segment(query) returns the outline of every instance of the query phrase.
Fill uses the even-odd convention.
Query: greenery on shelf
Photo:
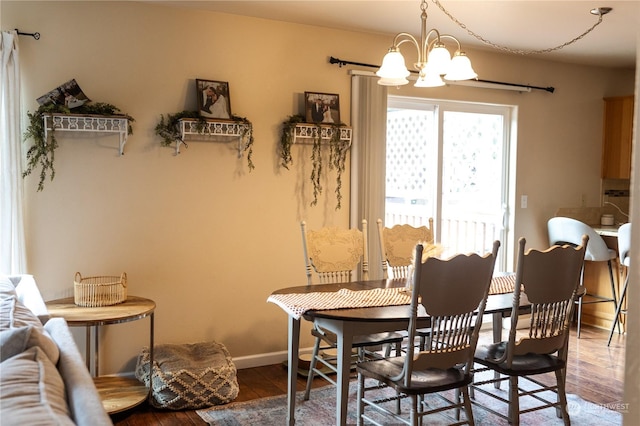
[[[32,140],[33,144],[29,148],[26,155],[27,163],[26,169],[21,176],[24,178],[29,175],[39,166],[40,168],[40,177],[37,190],[42,192],[47,175],[53,180],[55,175],[54,161],[55,157],[55,151],[58,147],[58,143],[55,135],[55,129],[50,129],[48,142],[45,136],[45,125],[43,117],[47,115],[57,114],[84,115],[122,116],[128,118],[128,134],[132,134],[133,132],[131,123],[136,120],[127,114],[120,113],[120,109],[110,104],[109,103],[86,103],[78,107],[71,109],[63,105],[55,104],[49,104],[41,105],[36,112],[27,112],[29,122],[24,135],[24,141]]]
[[[299,124],[311,125],[316,127],[315,137],[313,139],[313,145],[311,158],[312,164],[311,180],[313,185],[313,199],[310,205],[315,206],[318,200],[318,196],[322,194],[322,186],[320,180],[323,167],[321,130],[322,126],[331,126],[332,130],[331,134],[331,138],[328,142],[329,148],[329,162],[328,166],[329,170],[336,170],[336,187],[335,191],[337,201],[336,210],[341,208],[341,204],[342,196],[341,192],[342,184],[342,175],[345,170],[346,156],[350,146],[350,141],[341,140],[341,129],[347,126],[343,123],[315,123],[313,124],[305,122],[305,117],[301,115],[293,115],[283,122],[280,143],[280,151],[281,165],[287,169],[293,162],[291,151],[291,147],[295,139],[296,126]]]
[[[196,130],[204,134],[205,127],[210,120],[201,116],[198,111],[191,111],[185,110],[174,114],[161,115],[160,121],[155,128],[155,133],[162,138],[161,142],[162,146],[169,146],[173,143],[181,143],[188,147],[186,143],[182,138],[180,127],[180,120],[185,119],[196,120]],[[232,115],[230,120],[240,124],[246,124],[241,129],[241,133],[240,137],[245,141],[243,151],[247,152],[247,160],[249,169],[253,170],[255,167],[252,160],[254,139],[253,134],[253,128],[252,124],[247,118],[234,115]]]

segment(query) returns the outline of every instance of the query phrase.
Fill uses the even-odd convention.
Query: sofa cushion
[[[4,361],[13,356],[29,348],[36,346],[41,348],[53,364],[57,364],[59,357],[59,348],[45,330],[31,325],[17,328],[12,328],[0,331],[0,360]]]
[[[42,324],[38,317],[19,301],[17,297],[9,297],[1,301],[3,313],[0,325],[0,329],[16,328],[28,325],[38,326],[42,327]]]
[[[2,394],[0,398],[0,413],[11,413],[11,416],[2,415],[2,426],[18,426],[42,424],[73,425],[69,417],[69,411],[66,401],[64,383],[56,368],[49,359],[39,347],[33,347],[21,353],[4,361],[0,365],[0,381],[2,385]]]
[[[15,287],[9,277],[4,275],[0,275],[0,299],[4,299],[12,296],[16,296],[16,292]]]
[[[58,362],[59,356],[59,351],[56,344],[51,337],[45,330],[38,317],[19,301],[16,295],[0,299],[0,331],[29,327],[32,328],[27,337],[28,341],[26,348],[36,345],[40,346],[54,364]]]

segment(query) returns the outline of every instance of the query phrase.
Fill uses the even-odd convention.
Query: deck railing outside
[[[502,227],[501,218],[494,216],[471,213],[467,214],[459,214],[455,216],[443,216],[438,224],[434,224],[438,242],[448,251],[460,253],[466,253],[470,252],[485,253],[492,250],[493,241],[501,239]],[[385,220],[385,226],[391,227],[396,224],[408,224],[415,227],[428,225],[428,216],[413,213],[405,211],[401,212],[386,211]]]

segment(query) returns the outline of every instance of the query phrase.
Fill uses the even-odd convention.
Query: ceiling
[[[540,50],[558,46],[580,35],[596,23],[599,17],[590,14],[590,10],[599,7],[612,7],[613,11],[603,17],[603,22],[592,32],[574,44],[557,51],[543,54],[547,59],[580,64],[627,68],[634,68],[636,63],[636,45],[640,28],[640,0],[612,1],[605,0],[593,1],[572,0],[564,1],[540,1],[509,0],[495,1],[467,0],[440,0],[440,4],[461,23],[481,37],[498,45],[520,50]],[[161,4],[221,12],[310,25],[375,33],[389,34],[389,45],[393,35],[399,32],[408,32],[420,37],[420,0],[321,0],[253,1],[244,0],[224,1],[159,0]],[[483,49],[494,49],[470,35],[451,20],[433,0],[428,0],[427,29],[436,28],[442,33],[454,35],[465,46]]]

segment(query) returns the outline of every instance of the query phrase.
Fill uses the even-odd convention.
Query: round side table
[[[156,306],[155,302],[149,299],[129,295],[124,302],[116,305],[100,307],[84,307],[74,304],[74,296],[45,302],[50,316],[64,318],[70,327],[86,326],[86,358],[87,368],[91,373],[93,365],[94,382],[101,397],[104,408],[111,415],[128,409],[143,403],[150,395],[151,389],[135,379],[113,376],[99,376],[99,326],[129,322],[149,317],[150,321],[149,343],[150,353],[150,369],[152,373],[154,338],[154,311]],[[91,341],[92,330],[94,345],[92,358]]]

